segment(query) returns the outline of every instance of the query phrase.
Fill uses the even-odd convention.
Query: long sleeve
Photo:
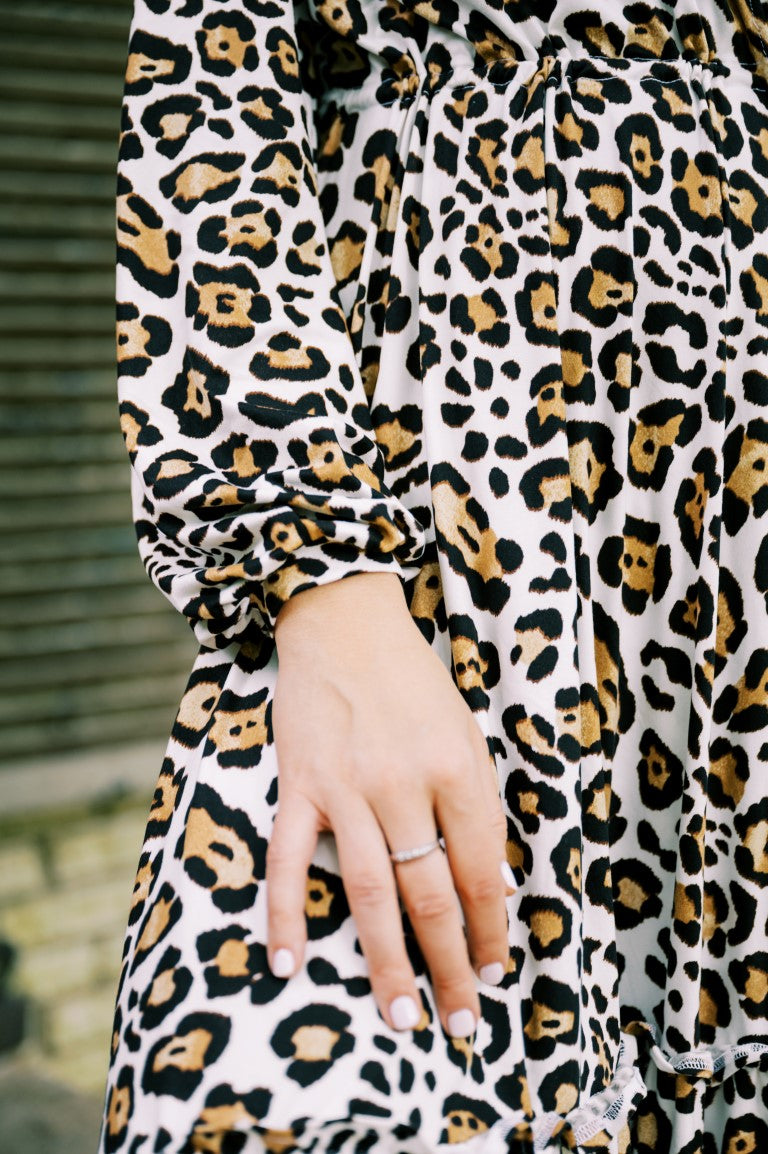
[[[336,288],[317,190],[311,109],[301,76],[294,12],[289,1],[171,0],[171,5],[135,0],[128,47],[117,172],[116,221],[117,382],[120,423],[131,464],[131,495],[139,552],[149,577],[189,622],[202,646],[221,648],[255,628],[271,637],[280,606],[296,592],[358,572],[395,571],[416,563],[425,548],[424,529],[386,485],[384,458],[373,431],[365,391]]]

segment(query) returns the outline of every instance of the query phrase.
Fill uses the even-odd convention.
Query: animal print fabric
[[[456,1143],[467,1154],[605,1150],[615,1154],[757,1154],[768,1149],[768,183],[768,19],[758,0],[639,3],[562,0],[334,0],[136,0],[128,50],[117,180],[117,347],[120,420],[128,452],[139,551],[152,581],[188,620],[200,644],[159,771],[125,936],[99,1154],[277,1152],[432,1154]],[[266,962],[265,853],[280,794],[270,714],[277,667],[273,628],[279,607],[298,590],[363,571],[398,572],[414,620],[450,670],[487,738],[508,820],[507,856],[521,884],[509,902],[511,962],[501,987],[478,986],[483,1016],[470,1040],[443,1034],[421,953],[404,910],[402,924],[424,1004],[414,1031],[393,1032],[377,1013],[330,832],[322,834],[307,880],[308,945],[305,966],[289,981],[272,977]]]

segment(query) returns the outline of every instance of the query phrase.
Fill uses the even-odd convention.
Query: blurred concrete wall
[[[106,1072],[116,986],[131,892],[158,759],[157,742],[100,750],[5,769],[4,783],[8,788],[0,818],[0,937],[14,956],[4,987],[3,1059],[60,1078],[74,1088],[95,1094],[101,1093]]]
[[[170,728],[196,649],[190,628],[146,577],[137,552],[130,508],[128,459],[119,429],[115,381],[114,204],[120,109],[132,1],[121,0],[0,0],[0,445],[0,951],[0,1073],[23,1068],[27,1084],[42,1070],[91,1095],[102,1094],[122,940],[147,812]],[[24,1146],[9,1146],[7,1133],[0,1138],[0,1153],[27,1154]],[[29,1151],[49,1147],[29,1129]]]

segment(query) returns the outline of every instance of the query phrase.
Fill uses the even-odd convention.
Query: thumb
[[[266,853],[267,923],[267,951],[270,968],[277,977],[290,977],[302,964],[307,938],[306,909],[308,870],[317,847],[319,823],[316,807],[299,792],[282,790]]]
[[[507,839],[508,833],[506,812],[501,795],[495,759],[489,749],[487,740],[473,716],[478,754],[480,783],[488,815],[489,837],[496,840],[500,862],[509,864],[507,854]],[[509,889],[513,891],[517,888],[506,879]]]

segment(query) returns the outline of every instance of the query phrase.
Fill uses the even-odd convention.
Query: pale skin
[[[272,716],[278,767],[278,809],[267,849],[268,964],[282,977],[291,977],[302,965],[307,938],[305,909],[307,874],[321,830],[334,832],[341,874],[379,1012],[392,1029],[411,1029],[422,1016],[422,1002],[405,947],[398,896],[403,900],[428,968],[443,1028],[452,1037],[472,1034],[480,1014],[478,981],[499,982],[509,961],[507,898],[515,891],[505,855],[507,829],[495,773],[483,733],[442,660],[423,637],[409,611],[399,575],[383,572],[356,574],[294,594],[279,611],[274,631],[279,661]],[[392,863],[388,852],[422,845],[440,835],[446,847],[409,862]],[[459,901],[466,923],[466,935],[459,916]]]

